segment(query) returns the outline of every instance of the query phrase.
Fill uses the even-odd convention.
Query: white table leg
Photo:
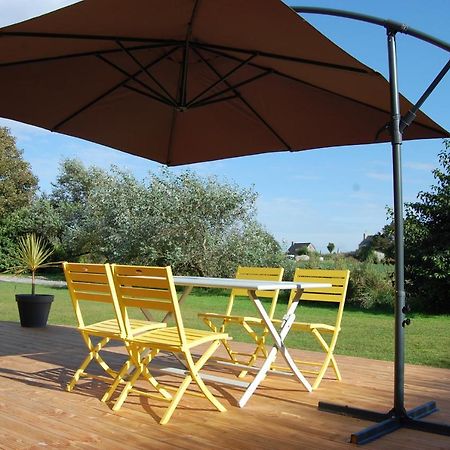
[[[300,371],[293,360],[284,344],[284,341],[295,319],[295,312],[302,291],[298,291],[297,294],[283,319],[279,334],[278,333],[266,312],[261,302],[254,291],[249,291],[250,298],[254,301],[259,313],[273,337],[275,341],[275,345],[273,346],[261,368],[242,396],[238,403],[240,407],[244,407],[260,383],[265,377],[277,355],[279,350],[283,357],[297,378],[304,386],[308,392],[312,392],[312,387]]]

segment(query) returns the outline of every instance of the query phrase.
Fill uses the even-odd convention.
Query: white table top
[[[245,279],[227,278],[203,277],[181,276],[175,276],[173,277],[175,285],[184,286],[188,286],[232,289],[234,288],[251,290],[268,291],[280,289],[295,289],[318,288],[324,288],[331,287],[330,283],[295,282],[285,281],[278,282],[274,281],[250,280]]]

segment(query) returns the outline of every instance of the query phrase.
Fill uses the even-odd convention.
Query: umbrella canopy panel
[[[280,1],[196,0],[174,0],[170,2],[158,0],[87,0],[43,16],[0,29],[0,116],[39,126],[54,131],[86,139],[169,165],[176,165],[259,153],[390,141],[390,136],[385,127],[390,121],[390,97],[388,83],[383,77],[339,48]],[[449,134],[420,111],[416,120],[405,132],[404,139],[443,137]],[[412,105],[401,97],[402,114],[406,113]]]

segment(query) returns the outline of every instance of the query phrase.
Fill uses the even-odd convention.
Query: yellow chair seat
[[[293,323],[291,329],[294,330],[310,331],[314,329],[324,331],[334,332],[336,329],[336,327],[327,324],[319,323],[294,322]],[[271,321],[277,325],[282,323],[282,320],[278,319],[275,319]]]
[[[237,323],[241,324],[245,322],[250,323],[258,324],[262,325],[263,323],[262,319],[256,317],[248,316],[237,316],[224,314],[212,313],[199,313],[198,316],[199,318],[218,319],[224,319],[228,323]]]
[[[78,327],[78,330],[89,333],[89,334],[98,336],[114,338],[115,339],[120,339],[121,335],[120,328],[116,319],[111,319],[92,324],[82,327]],[[166,323],[146,321],[148,320],[131,319],[130,322],[131,327],[134,333],[139,334],[152,330],[166,327]]]
[[[140,335],[134,338],[133,341],[135,344],[152,347],[156,347],[161,350],[173,351],[178,352],[183,348],[183,344],[180,338],[178,328],[176,327],[169,327],[162,329],[148,332]],[[220,339],[229,339],[227,333],[215,333],[205,330],[185,328],[185,338],[184,348],[191,348],[212,341]]]

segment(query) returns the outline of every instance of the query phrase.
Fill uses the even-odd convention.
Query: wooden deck
[[[155,400],[131,395],[118,413],[113,412],[99,400],[106,386],[98,381],[85,380],[71,393],[65,392],[64,387],[85,353],[82,341],[74,328],[59,326],[50,326],[44,329],[22,329],[18,323],[0,321],[0,449],[78,448],[89,449],[284,449],[352,449],[355,445],[348,443],[350,434],[372,423],[317,411],[317,401],[334,402],[384,412],[392,407],[393,371],[392,363],[342,356],[338,357],[343,377],[342,383],[327,378],[315,393],[306,393],[301,385],[286,377],[269,376],[242,410],[235,404],[242,391],[238,389],[216,384],[213,388],[229,411],[222,413],[215,411],[206,400],[186,395],[167,426],[161,426],[154,420],[162,415],[163,405]],[[405,387],[406,407],[412,408],[431,400],[436,400],[441,411],[428,417],[430,421],[450,423],[450,370],[408,365],[405,372],[406,383]],[[450,437],[403,429],[364,446],[369,449],[450,449]],[[110,356],[119,363],[123,357],[120,347],[113,347]]]

